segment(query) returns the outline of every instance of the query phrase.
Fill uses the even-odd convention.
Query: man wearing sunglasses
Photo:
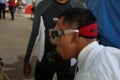
[[[35,12],[35,17],[34,19],[32,32],[30,38],[28,45],[27,51],[26,54],[24,61],[23,72],[24,70],[24,75],[27,77],[29,77],[31,72],[31,62],[30,64],[31,55],[33,52],[35,48],[36,44],[40,43],[38,44],[40,45],[38,55],[35,71],[35,80],[52,80],[54,73],[58,74],[57,75],[57,79],[60,80],[73,80],[74,76],[75,66],[76,62],[75,59],[63,60],[58,54],[57,55],[55,50],[56,46],[56,45],[51,44],[49,40],[48,32],[50,28],[54,28],[57,22],[58,18],[59,15],[64,11],[71,8],[76,7],[80,7],[85,8],[76,0],[42,0],[38,5]]]
[[[74,80],[120,80],[120,75],[119,77],[120,71],[120,49],[119,49],[112,47],[106,47],[102,45],[99,45],[98,40],[97,42],[98,30],[96,19],[90,10],[82,9],[78,8],[74,8],[72,9],[66,10],[66,11],[62,13],[59,19],[55,28],[54,29],[50,29],[50,33],[49,34],[52,43],[57,45],[56,50],[65,60],[76,57],[75,58],[77,59],[77,66],[78,66]]]

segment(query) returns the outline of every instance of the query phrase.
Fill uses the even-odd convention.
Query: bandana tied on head
[[[92,38],[97,37],[98,33],[98,28],[96,23],[92,24],[90,24],[86,26],[84,26],[80,28],[79,29],[79,35],[85,37]]]

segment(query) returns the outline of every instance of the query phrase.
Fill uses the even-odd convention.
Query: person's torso
[[[77,1],[77,0],[76,1],[74,0],[73,1],[74,3],[71,2],[72,0],[69,0],[69,2],[63,5],[57,3],[51,0],[51,1],[50,3],[45,0],[46,2],[43,1],[43,4],[41,0],[41,5],[39,4],[38,8],[41,8],[39,7],[44,7],[42,8],[38,10],[40,10],[42,11],[40,12],[41,11],[38,12],[42,15],[39,16],[42,16],[41,21],[44,23],[40,23],[40,26],[38,27],[42,28],[38,30],[40,30],[39,32],[40,46],[41,44],[40,49],[40,51],[38,56],[38,60],[41,61],[44,54],[45,55],[46,55],[52,51],[54,51],[56,47],[56,45],[52,45],[49,39],[48,32],[48,31],[50,28],[54,28],[57,22],[59,15],[64,11],[71,8],[75,7],[79,7],[79,8],[81,7]],[[46,5],[46,7],[45,7],[42,6],[44,6]],[[47,4],[45,3],[49,3]],[[44,9],[42,10],[41,9]]]
[[[55,2],[53,2],[47,9],[43,14],[42,14],[45,27],[45,51],[48,52],[55,49],[55,45],[52,45],[49,40],[48,31],[50,28],[54,28],[57,22],[58,18],[58,17],[61,13],[67,9],[72,8],[73,7],[69,4],[71,3],[64,4],[66,5],[58,4]]]
[[[15,6],[15,1],[10,1],[8,2],[9,6]]]
[[[5,4],[6,4],[6,0],[0,0],[0,3]]]

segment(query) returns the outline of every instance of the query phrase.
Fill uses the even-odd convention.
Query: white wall
[[[32,4],[32,0],[26,0],[26,4]]]

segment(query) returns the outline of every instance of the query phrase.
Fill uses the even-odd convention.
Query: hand
[[[23,72],[25,77],[29,78],[29,77],[31,73],[31,64],[27,63],[24,63],[23,68]]]

